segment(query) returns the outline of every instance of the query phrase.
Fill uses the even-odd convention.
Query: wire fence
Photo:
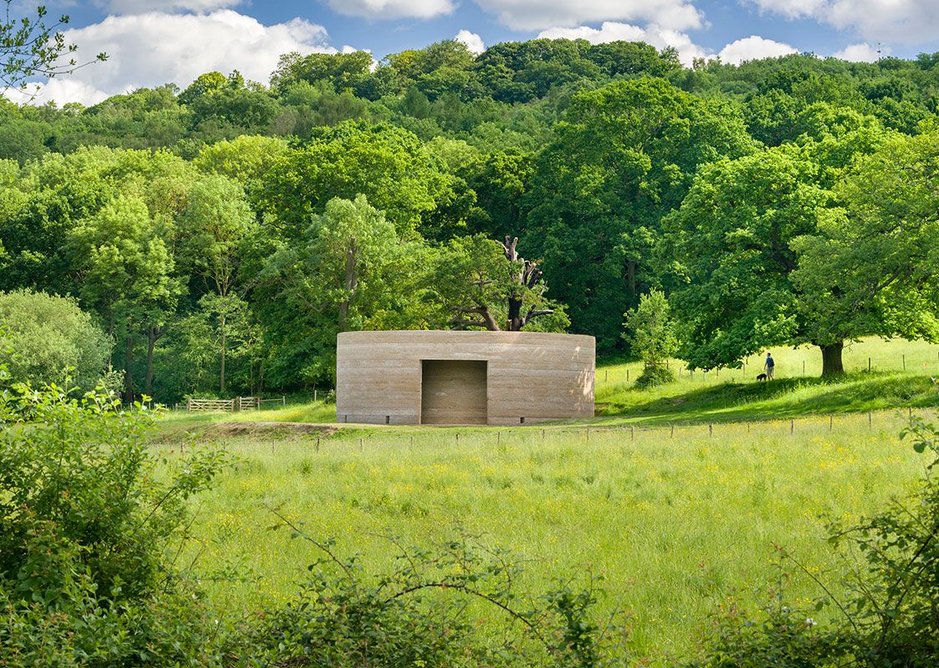
[[[319,431],[304,430],[296,432],[296,438],[285,438],[281,432],[275,440],[258,439],[258,445],[269,445],[272,453],[286,444],[302,444],[315,452],[327,450],[367,452],[371,448],[432,447],[446,446],[495,448],[518,447],[537,449],[540,445],[588,446],[623,446],[649,444],[660,445],[673,443],[677,446],[709,439],[719,442],[723,439],[730,439],[738,442],[753,437],[784,439],[816,438],[831,434],[882,434],[893,438],[917,418],[929,421],[939,417],[938,409],[909,407],[902,409],[854,413],[820,414],[788,418],[731,422],[662,423],[658,424],[526,425],[508,427],[448,426],[415,429],[401,428],[390,429],[368,425],[323,425]]]

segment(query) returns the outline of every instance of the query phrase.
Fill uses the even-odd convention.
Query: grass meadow
[[[554,426],[513,428],[405,428],[343,429],[328,438],[286,431],[218,437],[238,461],[213,490],[198,497],[195,533],[204,539],[191,553],[219,611],[242,611],[284,600],[294,592],[316,554],[307,543],[270,528],[276,521],[270,507],[303,524],[305,532],[318,539],[335,538],[339,554],[361,553],[364,567],[377,574],[394,567],[390,533],[403,543],[425,547],[454,536],[460,527],[483,536],[485,543],[509,549],[526,563],[525,590],[544,591],[557,579],[603,575],[601,610],[623,609],[631,616],[626,648],[635,657],[653,656],[660,662],[691,652],[710,612],[729,594],[753,604],[776,578],[774,545],[784,546],[833,586],[845,565],[833,559],[825,540],[824,518],[851,521],[884,505],[893,495],[903,495],[922,474],[922,459],[897,438],[905,417],[892,411],[858,416],[742,424],[656,428]],[[808,598],[820,593],[810,581],[796,575],[792,585],[796,594]],[[179,456],[180,441],[157,446],[168,459]]]
[[[272,508],[299,523],[316,540],[335,539],[338,554],[361,554],[363,567],[377,575],[395,567],[391,534],[402,544],[426,548],[468,530],[491,546],[509,549],[525,564],[524,590],[543,593],[558,580],[603,576],[601,611],[623,610],[630,618],[623,651],[641,664],[665,665],[694,651],[710,615],[729,595],[757,606],[778,578],[776,545],[785,548],[835,591],[847,565],[830,551],[825,527],[828,520],[851,522],[906,494],[923,474],[923,461],[898,436],[911,410],[933,416],[939,404],[939,391],[929,377],[939,375],[939,345],[870,339],[853,345],[844,354],[849,375],[835,381],[820,380],[820,354],[812,348],[776,349],[777,379],[769,384],[752,381],[763,361],[751,357],[744,369],[690,374],[684,368],[676,382],[647,391],[633,389],[638,363],[599,366],[596,387],[598,417],[591,421],[515,427],[359,427],[335,425],[335,406],[323,403],[297,403],[273,410],[235,414],[168,414],[161,420],[154,445],[169,462],[190,447],[215,444],[231,452],[236,463],[221,476],[215,489],[198,497],[194,533],[202,538],[188,553],[221,615],[236,615],[290,598],[317,554],[308,543],[271,528],[277,521]],[[815,582],[793,569],[792,593],[807,600],[820,594]]]

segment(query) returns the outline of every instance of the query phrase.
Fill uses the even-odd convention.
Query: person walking
[[[774,373],[775,363],[773,358],[770,352],[767,352],[764,367],[764,371],[766,375],[766,380],[768,381],[774,379]]]

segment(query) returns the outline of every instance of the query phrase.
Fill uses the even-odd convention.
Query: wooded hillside
[[[172,84],[113,97],[95,106],[0,106],[0,292],[27,289],[75,297],[113,342],[111,366],[122,373],[127,398],[145,393],[167,402],[192,394],[250,394],[330,385],[336,333],[356,329],[498,326],[505,329],[531,313],[526,328],[593,334],[601,354],[624,353],[623,317],[652,288],[664,289],[679,324],[682,356],[697,367],[726,366],[769,345],[813,343],[824,352],[826,373],[838,373],[843,342],[867,334],[939,338],[939,188],[939,54],[865,64],[797,55],[730,66],[714,60],[683,69],[675,54],[638,43],[535,40],[494,45],[477,57],[455,40],[389,56],[375,67],[367,53],[284,55],[270,82],[246,82],[239,73],[205,73],[183,91]]]

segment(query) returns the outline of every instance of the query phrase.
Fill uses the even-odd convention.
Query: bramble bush
[[[367,574],[356,557],[340,559],[333,543],[316,541],[275,509],[280,525],[289,528],[295,537],[307,540],[321,556],[309,566],[310,575],[296,598],[283,608],[267,611],[240,641],[226,650],[228,656],[238,656],[238,665],[271,665],[393,668],[399,666],[533,666],[580,668],[624,665],[623,648],[624,630],[615,614],[601,625],[592,616],[597,590],[592,581],[582,590],[567,582],[540,596],[528,596],[516,586],[523,570],[509,553],[487,546],[479,538],[458,530],[456,537],[430,550],[404,546],[395,537],[387,537],[396,552],[397,569],[374,577]]]
[[[772,593],[771,601],[759,614],[749,614],[730,600],[715,618],[702,659],[690,665],[711,668],[746,668],[771,665],[786,668],[818,666],[864,666],[872,668],[925,668],[939,665],[939,480],[934,476],[939,463],[939,430],[920,417],[912,417],[902,436],[911,441],[915,451],[930,456],[921,485],[908,500],[895,500],[885,511],[848,528],[833,523],[829,528],[829,539],[848,563],[850,575],[843,581],[845,595],[836,597],[820,578],[783,551],[783,565],[794,565],[818,583],[823,593],[811,607],[793,605],[785,597],[785,571]],[[818,623],[815,619],[822,610],[831,611],[832,621]]]
[[[170,548],[186,539],[187,499],[206,487],[225,462],[220,452],[197,452],[189,456],[168,479],[159,480],[144,441],[151,419],[140,404],[124,409],[112,394],[92,392],[79,399],[53,384],[42,390],[14,384],[0,394],[0,665],[116,665],[159,664],[201,665],[212,662],[213,644],[206,631],[212,629],[199,596],[173,566]]]

